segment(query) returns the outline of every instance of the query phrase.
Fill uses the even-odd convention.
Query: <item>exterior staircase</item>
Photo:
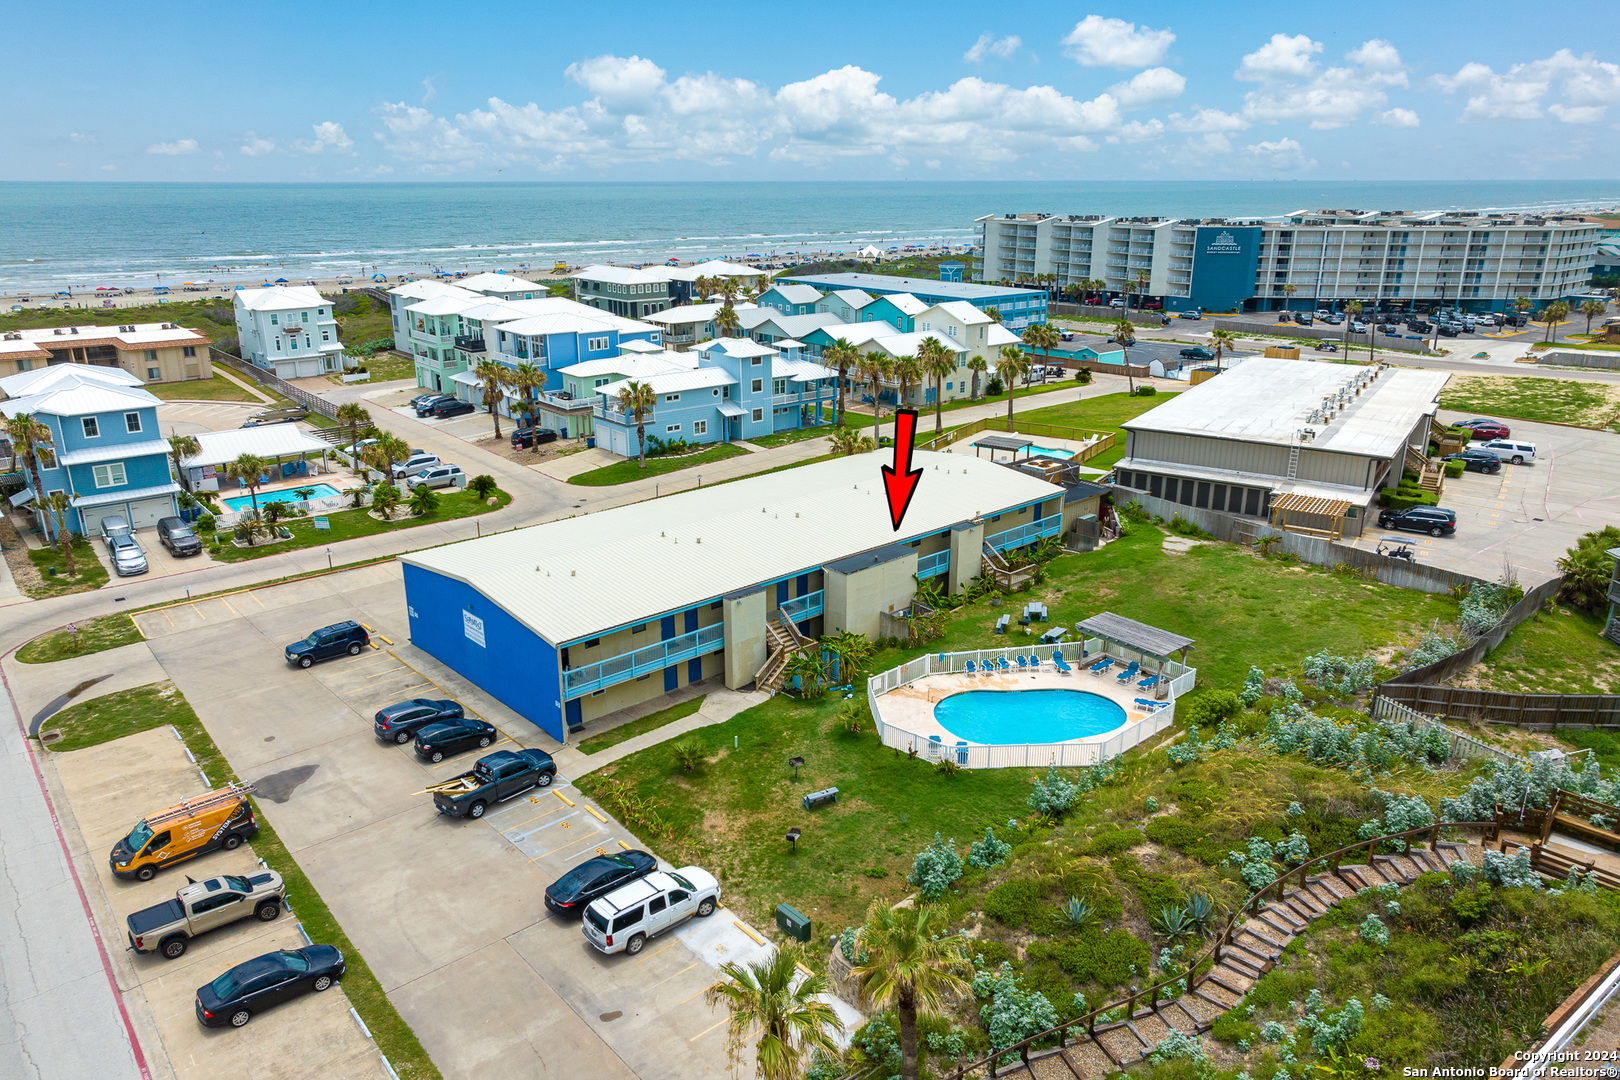
[[[811,644],[811,640],[803,635],[790,620],[779,618],[767,622],[767,644],[768,658],[756,674],[755,683],[757,690],[772,693],[779,690],[784,680],[786,667],[792,656]]]
[[[1407,447],[1406,467],[1418,473],[1420,489],[1433,494],[1438,498],[1442,491],[1445,475],[1443,462],[1432,461],[1415,449]]]
[[[983,546],[982,566],[983,570],[999,588],[1009,591],[1020,585],[1026,580],[1032,580],[1037,567],[1031,566],[1015,569],[1009,564],[1001,552],[987,542]]]

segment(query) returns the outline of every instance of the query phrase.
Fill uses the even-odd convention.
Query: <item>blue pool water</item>
[[[1011,691],[972,690],[954,694],[939,701],[934,710],[935,719],[950,732],[967,741],[988,744],[1054,743],[1102,734],[1123,726],[1128,719],[1124,709],[1109,699],[1088,692],[1062,689],[1036,689]]]
[[[301,501],[296,489],[286,489],[267,493],[260,493],[257,498],[259,506],[269,502],[284,502]],[[234,512],[253,508],[253,499],[250,495],[221,500],[229,510]],[[314,491],[313,498],[322,498],[342,494],[335,487],[324,483],[306,485]]]
[[[1031,456],[1038,455],[1043,455],[1056,458],[1068,459],[1074,457],[1074,451],[1061,448],[1048,448],[1032,445],[1028,448],[1028,452]]]

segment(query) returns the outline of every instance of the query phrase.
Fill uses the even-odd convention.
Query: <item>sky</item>
[[[40,7],[8,25],[8,93],[0,111],[13,148],[0,163],[0,180],[173,181],[972,179],[1590,179],[1620,176],[1620,49],[1605,32],[1614,9],[1577,0],[1545,19],[1519,5],[1181,3],[1105,6],[1046,3],[853,3],[701,5],[492,2],[353,4],[200,5],[179,0],[159,6]]]

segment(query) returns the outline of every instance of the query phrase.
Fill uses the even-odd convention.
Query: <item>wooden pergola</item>
[[[1292,531],[1336,541],[1342,537],[1344,519],[1351,505],[1348,501],[1312,496],[1296,493],[1287,493],[1273,497],[1270,503],[1271,523],[1273,527],[1283,531]],[[1328,519],[1331,523],[1328,529],[1324,529],[1289,523],[1289,514],[1306,515]]]

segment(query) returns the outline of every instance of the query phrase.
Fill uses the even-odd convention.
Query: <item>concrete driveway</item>
[[[479,752],[468,752],[434,767],[418,762],[410,748],[376,741],[370,717],[382,705],[414,696],[453,697],[503,731],[503,745],[556,747],[553,741],[497,703],[427,667],[403,637],[407,623],[397,563],[277,586],[136,616],[154,656],[186,695],[237,772],[271,794],[260,805],[441,1069],[452,1076],[699,1077],[726,1071],[723,1013],[701,1001],[720,961],[761,956],[766,949],[725,910],[673,930],[636,958],[600,956],[585,942],[578,923],[549,918],[542,903],[543,888],[582,857],[642,846],[634,835],[560,778],[553,789],[523,796],[476,822],[439,816],[424,793],[427,783],[469,769]],[[344,618],[356,618],[373,629],[376,648],[301,671],[284,664],[282,647],[315,627]]]

